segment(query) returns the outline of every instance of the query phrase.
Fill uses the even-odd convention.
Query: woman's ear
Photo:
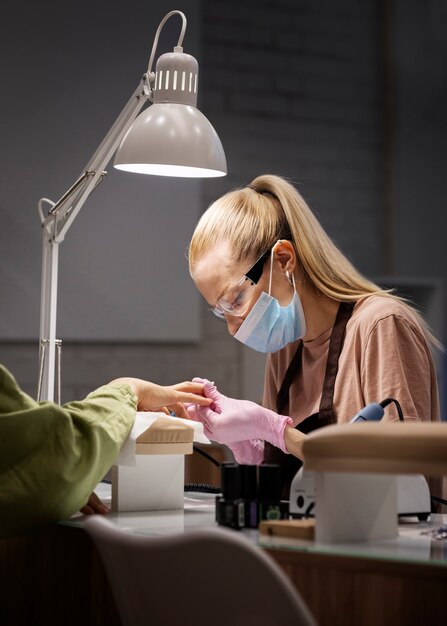
[[[293,245],[290,241],[286,240],[280,240],[275,244],[274,251],[274,259],[278,261],[281,271],[286,272],[293,273],[295,268],[297,264],[297,260],[295,251]]]

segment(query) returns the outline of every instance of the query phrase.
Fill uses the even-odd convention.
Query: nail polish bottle
[[[259,482],[258,489],[259,511],[259,520],[278,520],[282,518],[281,505],[281,467],[277,464],[263,464],[259,466]]]
[[[259,523],[258,502],[258,489],[257,466],[241,464],[240,466],[242,489],[242,497],[244,501],[245,515],[245,528],[257,528]]]
[[[235,529],[240,529],[244,527],[245,519],[245,512],[244,501],[242,498],[240,466],[235,463],[224,463],[222,466],[222,495],[216,499],[216,522],[220,525],[229,527]]]

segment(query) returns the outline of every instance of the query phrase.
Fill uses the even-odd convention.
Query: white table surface
[[[270,537],[259,533],[257,529],[245,529],[238,531],[250,541],[263,547],[288,550],[329,554],[344,556],[355,556],[375,559],[405,561],[415,563],[429,563],[441,566],[447,566],[447,538],[441,539],[435,537],[437,529],[447,526],[447,515],[433,515],[427,522],[418,522],[416,518],[400,519],[399,536],[395,539],[371,543],[333,544],[320,544],[307,540],[279,537]],[[164,536],[217,525],[215,518],[215,495],[204,493],[185,493],[184,508],[179,510],[124,512],[111,511],[106,517],[125,531],[152,536]],[[111,484],[101,482],[94,491],[106,505],[111,506]],[[72,526],[83,527],[85,516],[79,513],[70,519],[60,523]]]

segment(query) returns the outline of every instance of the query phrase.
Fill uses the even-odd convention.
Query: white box
[[[397,476],[381,474],[358,474],[323,472],[315,472],[316,486],[316,543],[357,542],[366,542],[396,538],[398,534],[397,487]]]
[[[176,455],[157,454],[135,455],[136,466],[113,465],[112,469],[112,511],[146,511],[176,509],[182,509],[184,505],[184,478],[185,458],[184,454]]]

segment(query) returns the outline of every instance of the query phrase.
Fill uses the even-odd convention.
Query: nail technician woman
[[[431,351],[437,342],[418,313],[401,299],[363,277],[333,243],[296,189],[286,179],[264,174],[244,188],[229,192],[212,204],[200,219],[192,238],[189,250],[190,273],[197,287],[217,316],[225,320],[231,336],[253,349],[269,354],[267,359],[263,405],[224,397],[211,382],[205,380],[205,393],[215,401],[211,408],[190,407],[191,416],[202,421],[209,438],[229,446],[240,463],[276,462],[282,465],[285,494],[300,464],[301,447],[306,434],[324,425],[347,421],[368,403],[381,401],[390,396],[397,399],[407,420],[439,420],[439,405],[436,373]],[[391,406],[385,419],[399,419]]]

